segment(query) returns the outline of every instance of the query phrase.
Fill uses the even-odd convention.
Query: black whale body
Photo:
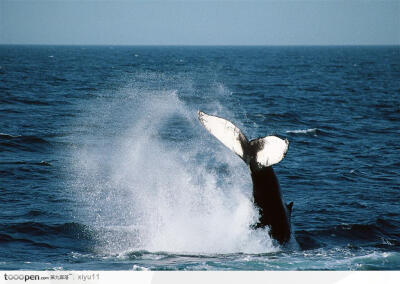
[[[260,170],[251,171],[251,175],[253,183],[253,193],[254,203],[259,209],[260,220],[255,227],[260,228],[268,226],[270,229],[270,235],[282,245],[290,240],[291,232],[290,218],[292,203],[285,205],[283,202],[278,180],[272,167],[267,167]]]
[[[248,141],[242,132],[234,125],[230,122],[222,118],[206,114],[199,111],[198,115],[200,121],[205,128],[226,146],[233,151],[246,162],[250,169],[253,186],[253,199],[254,203],[258,209],[260,218],[253,228],[260,228],[269,227],[269,233],[272,238],[282,245],[288,242],[291,237],[291,227],[290,220],[293,202],[286,205],[283,201],[279,183],[272,166],[282,160],[288,149],[289,142],[274,136],[269,136]]]

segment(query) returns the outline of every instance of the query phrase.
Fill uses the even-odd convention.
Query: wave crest
[[[292,130],[287,130],[286,133],[295,134],[310,134],[317,135],[317,132],[319,132],[319,129],[317,128],[311,128],[309,129]]]

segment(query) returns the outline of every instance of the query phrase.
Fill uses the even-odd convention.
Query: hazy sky
[[[343,1],[328,0],[312,1],[203,1],[199,0],[179,1],[147,1],[129,0],[121,1],[55,0],[51,1],[35,0],[0,0],[0,44],[76,44],[183,45],[329,45],[366,44],[400,44],[400,0],[392,1],[379,0],[371,1],[362,0],[358,1],[351,0]]]

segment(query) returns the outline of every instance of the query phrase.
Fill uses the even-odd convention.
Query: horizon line
[[[400,47],[400,43],[378,44],[367,44],[363,43],[357,44],[94,44],[72,43],[74,44],[66,43],[55,43],[57,44],[49,43],[0,43],[0,46],[66,46],[77,46],[75,47],[84,46],[113,47],[369,47]]]

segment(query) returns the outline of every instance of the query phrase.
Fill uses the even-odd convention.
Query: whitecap
[[[286,133],[299,134],[306,134],[311,133],[316,135],[316,132],[319,130],[316,128],[311,128],[309,129],[290,130],[287,130]]]

